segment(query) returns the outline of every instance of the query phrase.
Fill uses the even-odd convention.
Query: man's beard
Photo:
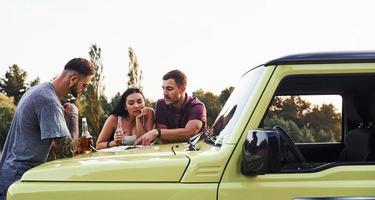
[[[78,96],[77,83],[74,84],[74,85],[70,87],[70,93],[73,97],[77,98]]]

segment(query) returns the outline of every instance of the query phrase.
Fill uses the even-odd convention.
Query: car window
[[[277,125],[286,130],[295,143],[310,143],[333,142],[340,142],[342,139],[342,97],[339,95],[334,94],[330,95],[293,95],[275,96],[271,103],[263,121],[261,128],[271,128]]]
[[[259,66],[254,68],[246,73],[244,75],[236,86],[232,93],[219,114],[210,130],[210,135],[215,145],[220,146],[228,139],[233,132],[232,130],[236,123],[242,111],[243,111],[248,99],[252,97],[256,92],[255,88],[261,79],[262,74],[266,73],[266,66]]]
[[[341,165],[366,165],[373,164],[375,160],[375,83],[375,74],[359,74],[294,75],[288,76],[281,80],[258,127],[262,130],[273,130],[278,132],[280,144],[278,157],[281,161],[280,173],[301,172],[313,172]],[[303,157],[302,161],[296,158]],[[292,138],[292,143],[287,139]],[[283,135],[288,137],[280,137]]]

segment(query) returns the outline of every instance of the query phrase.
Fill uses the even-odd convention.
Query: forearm
[[[67,136],[63,138],[55,138],[53,141],[51,150],[55,153],[56,157],[56,158],[60,158],[71,157],[75,155],[75,146],[76,140],[74,140],[69,136]]]
[[[79,138],[79,134],[78,117],[78,109],[75,104],[69,103],[65,103],[64,106],[64,112],[67,117],[67,123],[70,134],[73,139],[77,139]]]
[[[146,131],[143,125],[142,120],[141,118],[136,118],[136,134],[137,138],[138,138],[146,133]]]
[[[96,149],[103,149],[112,147],[117,146],[118,146],[116,141],[112,140],[110,141],[106,141],[97,143],[96,145]]]
[[[191,137],[197,134],[197,131],[185,128],[179,128],[177,129],[160,129],[161,133],[160,134],[160,139],[164,142],[168,143],[177,142],[185,142]]]
[[[67,121],[68,127],[70,134],[73,139],[78,139],[79,137],[79,129],[78,114],[73,114],[73,113],[67,116]]]

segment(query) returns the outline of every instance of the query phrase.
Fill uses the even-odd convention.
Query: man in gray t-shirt
[[[77,143],[78,137],[78,108],[73,104],[69,103],[62,105],[60,99],[71,93],[75,98],[85,91],[95,72],[92,63],[85,59],[79,58],[75,58],[68,62],[63,71],[55,80],[35,86],[27,91],[23,96],[17,106],[7,137],[0,162],[0,200],[4,199],[9,186],[16,181],[20,179],[25,172],[30,169],[45,162],[51,149],[62,156],[72,156],[79,148]],[[68,121],[68,126],[63,115],[65,114]]]

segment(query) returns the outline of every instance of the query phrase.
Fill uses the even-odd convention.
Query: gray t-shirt
[[[12,121],[3,150],[3,153],[0,162],[0,193],[5,194],[9,186],[16,181],[21,178],[26,171],[36,166],[46,162],[51,144],[53,138],[64,137],[70,134],[64,117],[63,108],[56,93],[56,90],[51,82],[47,82],[36,86],[28,90],[23,96],[17,106],[15,114]]]

